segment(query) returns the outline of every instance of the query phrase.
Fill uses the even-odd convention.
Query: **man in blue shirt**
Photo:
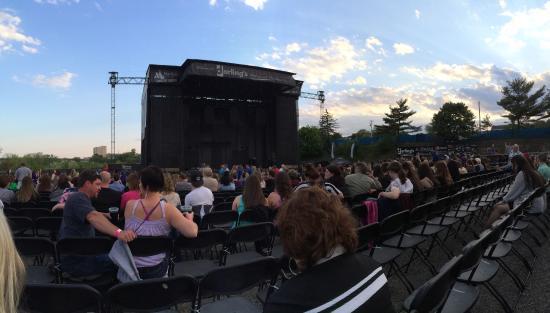
[[[91,198],[96,198],[101,187],[101,181],[99,176],[93,171],[87,170],[80,173],[78,184],[78,191],[71,193],[66,202],[63,212],[63,218],[59,234],[59,239],[70,238],[86,238],[95,237],[96,230],[124,241],[126,242],[131,241],[137,237],[132,230],[124,231],[111,223],[104,213],[97,212],[92,205]],[[83,277],[110,272],[114,272],[116,268],[107,255],[99,255],[95,256],[66,256],[61,261],[61,269],[73,277]]]

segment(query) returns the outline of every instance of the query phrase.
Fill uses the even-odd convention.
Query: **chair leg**
[[[414,290],[414,286],[406,276],[400,269],[398,264],[393,261],[390,264],[390,271],[392,267],[393,268],[397,277],[403,284],[407,290],[409,294],[413,292]]]
[[[488,282],[482,283],[500,304],[506,313],[513,313],[513,309],[510,306],[506,300],[490,282]]]

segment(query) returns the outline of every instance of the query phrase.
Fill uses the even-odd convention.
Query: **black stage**
[[[301,90],[302,82],[293,79],[293,73],[252,66],[204,60],[186,60],[182,66],[149,65],[147,72],[147,83],[144,87],[142,98],[142,164],[147,165],[152,164],[165,168],[190,168],[204,163],[216,166],[222,163],[234,164],[247,163],[254,159],[260,167],[275,163],[297,164],[298,160],[298,113],[297,100]]]

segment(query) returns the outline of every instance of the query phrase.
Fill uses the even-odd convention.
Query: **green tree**
[[[488,114],[486,114],[484,118],[481,121],[481,130],[484,131],[489,131],[493,125]]]
[[[371,132],[365,129],[361,129],[351,135],[351,138],[354,139],[358,138],[371,137]]]
[[[375,133],[383,135],[387,135],[398,136],[402,134],[407,134],[420,131],[422,127],[413,126],[411,121],[407,120],[417,112],[412,110],[406,105],[407,99],[401,99],[396,102],[396,106],[390,106],[390,113],[386,113],[383,119],[385,125],[375,125]]]
[[[298,132],[299,138],[299,148],[300,156],[302,160],[306,160],[318,158],[322,157],[323,151],[323,146],[321,133],[319,127],[311,126],[305,126],[300,128]]]
[[[319,129],[321,137],[323,151],[326,151],[330,150],[331,142],[336,139],[343,137],[336,131],[339,125],[337,121],[329,111],[326,108],[325,111],[321,116],[319,122]]]
[[[529,96],[534,85],[534,81],[529,81],[525,78],[521,77],[507,82],[507,86],[502,87],[502,91],[503,97],[496,103],[510,113],[502,116],[509,119],[511,123],[517,129],[527,125],[538,119],[539,120],[549,116],[548,113],[550,110],[550,95],[545,97],[546,89],[544,85]]]
[[[432,119],[431,126],[433,133],[447,141],[454,141],[470,137],[475,131],[475,116],[464,103],[446,102],[441,108],[438,113],[434,114]]]

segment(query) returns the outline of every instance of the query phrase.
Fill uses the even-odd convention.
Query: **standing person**
[[[197,236],[198,232],[198,227],[193,221],[193,213],[186,213],[182,214],[172,203],[163,201],[161,191],[168,189],[164,185],[170,175],[166,173],[163,175],[161,169],[155,166],[149,166],[140,172],[141,193],[144,194],[144,198],[137,200],[129,200],[124,211],[125,219],[125,229],[134,231],[138,236],[156,237],[154,236],[169,236],[173,227],[186,237],[193,238]],[[162,254],[140,257],[134,256],[134,261],[139,272],[141,279],[159,278],[165,276],[167,272],[169,263],[169,255]]]
[[[206,167],[202,169],[203,173],[203,186],[207,188],[214,192],[218,191],[218,181],[214,178],[213,177],[213,173],[211,168],[210,167]]]
[[[380,266],[365,254],[355,253],[358,243],[355,221],[350,212],[338,199],[317,188],[305,188],[296,192],[280,209],[278,220],[278,228],[285,253],[296,262],[298,275],[287,281],[268,299],[263,313],[330,312],[365,312],[390,313],[394,312],[386,276]]]
[[[93,206],[100,212],[108,212],[109,207],[116,207],[120,204],[121,198],[121,192],[116,191],[110,188],[111,174],[105,170],[100,173],[101,181],[101,186],[98,196],[93,198],[92,199]]]
[[[268,207],[274,210],[279,209],[282,205],[290,196],[292,192],[292,188],[290,179],[287,173],[282,171],[278,173],[275,177],[275,184],[274,191],[269,194],[267,199],[268,203]]]
[[[10,182],[9,177],[5,175],[1,175],[3,176],[0,176],[0,200],[5,203],[4,204],[9,206],[12,202],[15,202],[15,193],[7,188]]]
[[[95,237],[96,230],[126,242],[133,240],[136,236],[132,230],[122,230],[111,223],[105,215],[97,211],[92,205],[91,199],[97,197],[101,189],[102,181],[94,171],[86,170],[80,174],[78,184],[78,191],[70,194],[65,204],[62,221],[59,233],[59,239],[70,238],[90,238]],[[83,277],[116,271],[116,267],[111,261],[107,255],[87,256],[67,256],[61,259],[61,270],[74,277]]]
[[[25,267],[23,261],[19,255],[14,243],[9,225],[4,214],[0,211],[0,278],[0,294],[2,298],[0,302],[0,313],[6,313],[19,312],[18,308],[19,304],[19,299],[25,283]]]
[[[130,173],[126,179],[126,184],[128,188],[128,191],[122,194],[121,198],[120,207],[121,211],[125,209],[128,202],[128,201],[133,200],[137,200],[141,198],[140,194],[139,179],[138,175],[135,173]],[[124,213],[122,212],[121,212],[121,216]]]
[[[31,178],[31,182],[33,173],[31,169],[25,166],[27,165],[23,162],[22,162],[19,168],[17,168],[14,175],[15,175],[15,180],[17,181],[18,185],[17,184],[17,189],[21,188],[22,182],[25,176]]]
[[[169,173],[164,173],[163,176],[164,181],[163,185],[164,187],[161,194],[162,199],[176,207],[182,204],[178,193],[175,192],[175,186]]]

